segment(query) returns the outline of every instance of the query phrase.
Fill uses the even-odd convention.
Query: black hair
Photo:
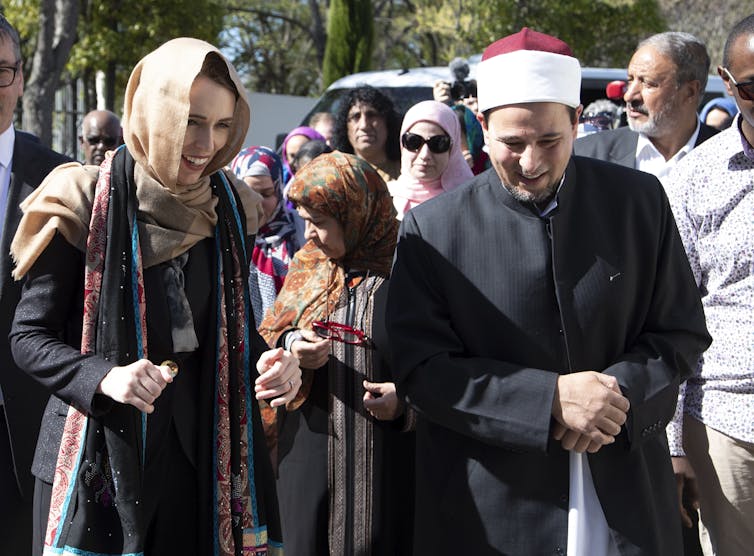
[[[300,147],[293,159],[291,166],[296,172],[313,159],[322,154],[332,152],[333,150],[326,142],[314,139],[316,140],[309,140]]]
[[[357,103],[363,103],[372,107],[384,118],[387,128],[386,155],[389,160],[400,160],[400,146],[399,142],[400,124],[398,115],[390,98],[374,87],[366,85],[352,89],[343,98],[335,115],[335,123],[331,143],[335,149],[345,153],[354,154],[354,150],[348,139],[348,133],[347,122],[350,109]]]
[[[234,94],[236,101],[239,97],[239,92],[230,75],[226,61],[216,52],[209,52],[206,56],[201,69],[198,75],[204,76],[226,88]]]
[[[751,14],[740,21],[733,27],[725,43],[722,63],[725,68],[729,67],[731,60],[731,51],[738,38],[745,35],[750,36],[754,35],[754,14]]]

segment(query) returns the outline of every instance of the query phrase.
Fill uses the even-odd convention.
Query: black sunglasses
[[[105,136],[88,136],[85,138],[88,145],[95,146],[101,143],[106,147],[111,148],[117,145],[118,139],[113,137]]]
[[[432,153],[439,154],[447,152],[450,148],[451,142],[449,135],[436,135],[426,139],[423,137],[417,134],[406,132],[401,138],[402,146],[409,151],[414,152],[418,152],[423,146],[426,143],[429,149]]]
[[[722,68],[722,71],[726,73],[728,77],[737,89],[742,99],[749,101],[754,101],[754,79],[746,82],[738,83],[727,68]]]

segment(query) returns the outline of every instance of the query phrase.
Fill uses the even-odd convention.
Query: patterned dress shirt
[[[671,456],[685,455],[682,449],[682,413],[688,414],[711,428],[740,441],[754,444],[754,148],[749,144],[741,131],[740,114],[731,127],[697,147],[678,164],[666,187],[681,236],[702,297],[708,329],[714,341],[701,359],[697,371],[681,389],[676,415],[667,430]]]

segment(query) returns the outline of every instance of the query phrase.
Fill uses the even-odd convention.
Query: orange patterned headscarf
[[[293,258],[282,290],[260,325],[260,332],[271,345],[275,345],[282,333],[293,328],[306,328],[315,320],[322,319],[333,310],[343,290],[346,269],[367,270],[374,274],[384,276],[389,275],[397,239],[398,223],[394,206],[384,181],[369,163],[354,155],[335,152],[321,155],[299,170],[289,188],[288,197],[294,203],[334,217],[342,226],[346,251],[344,258],[335,262],[329,258],[310,240]]]

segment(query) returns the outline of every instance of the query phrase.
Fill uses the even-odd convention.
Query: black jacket
[[[18,486],[24,498],[32,499],[33,481],[30,468],[43,408],[48,396],[47,391],[16,366],[11,354],[8,336],[17,304],[21,294],[22,282],[15,282],[11,276],[13,266],[10,254],[10,245],[22,215],[19,205],[42,181],[53,168],[71,160],[45,147],[32,135],[16,130],[11,178],[3,224],[2,238],[0,242],[0,328],[0,361],[2,365],[0,380],[5,402],[5,422],[0,422],[0,426],[7,426],[12,443],[13,455]]]
[[[617,129],[594,133],[578,139],[574,143],[574,154],[615,163],[630,168],[636,168],[635,159],[639,133],[625,126]],[[702,123],[696,140],[695,147],[719,132],[718,130]]]
[[[551,410],[558,374],[591,369],[615,376],[631,405],[627,421],[617,441],[589,457],[595,488],[621,555],[665,555],[682,553],[677,497],[664,428],[674,413],[679,382],[689,376],[699,356],[710,342],[698,293],[665,194],[654,176],[598,161],[573,156],[558,196],[558,208],[546,219],[507,193],[493,169],[460,188],[425,202],[405,215],[389,290],[387,317],[397,388],[420,413],[417,434],[416,554],[456,554],[458,550],[475,555],[562,554],[566,553],[569,485],[569,455],[551,437]],[[458,543],[448,541],[448,534],[461,537]]]

